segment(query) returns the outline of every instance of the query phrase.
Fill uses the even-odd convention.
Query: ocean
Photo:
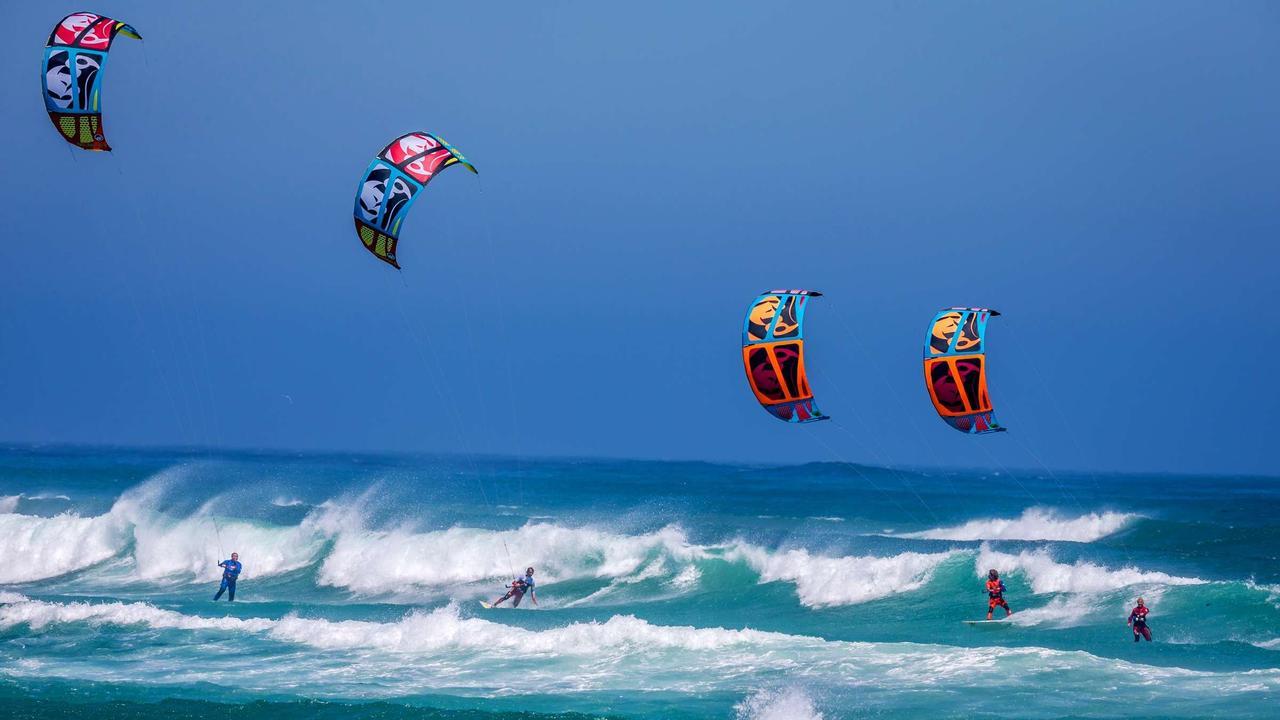
[[[586,459],[574,460],[9,447],[0,450],[0,715],[5,717],[184,718],[724,718],[728,719],[1170,717],[1275,718],[1280,699],[1280,481],[1271,478],[888,469],[837,463],[772,466]],[[484,610],[516,571],[536,567],[538,606]],[[1015,613],[1007,623],[968,625],[986,615],[985,573],[999,568]],[[244,564],[235,603],[213,602],[222,560],[235,550]],[[1135,643],[1124,621],[1139,594],[1147,600],[1154,642]]]

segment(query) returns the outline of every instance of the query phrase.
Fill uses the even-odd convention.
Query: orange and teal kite
[[[931,400],[939,416],[953,428],[969,434],[982,434],[1007,430],[996,422],[987,386],[985,340],[987,320],[1001,313],[985,308],[947,308],[938,312],[930,324],[924,347],[924,380]]]
[[[101,110],[101,75],[115,36],[120,35],[140,40],[141,36],[131,26],[107,17],[87,12],[77,12],[64,17],[51,32],[45,48],[42,81],[46,108],[53,124],[65,140],[84,149],[94,151],[111,151],[104,134]]]
[[[804,290],[774,290],[758,295],[749,307],[743,330],[742,355],[748,382],[757,400],[774,417],[790,423],[804,423],[828,419],[816,406],[807,379],[804,355],[804,321],[806,307],[810,299],[821,296],[820,292]]]
[[[375,157],[366,170],[357,189],[354,211],[355,229],[362,243],[372,254],[398,269],[396,250],[401,227],[411,205],[432,178],[445,168],[459,163],[474,173],[479,172],[458,151],[438,136],[425,132],[414,132],[397,137]]]

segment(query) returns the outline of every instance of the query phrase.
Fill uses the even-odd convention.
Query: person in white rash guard
[[[533,577],[534,573],[534,567],[527,567],[525,576],[514,579],[512,583],[506,586],[509,591],[491,604],[494,608],[508,599],[512,599],[514,607],[518,607],[525,593],[528,593],[532,602],[536,607],[538,603],[534,591],[535,582]]]

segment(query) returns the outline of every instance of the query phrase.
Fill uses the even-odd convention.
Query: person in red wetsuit
[[[989,608],[986,619],[991,620],[994,609],[998,606],[1003,607],[1006,613],[1006,617],[1012,614],[1010,607],[1003,597],[1005,585],[999,578],[998,570],[990,569],[988,575],[988,579],[986,583],[986,588],[989,598]]]
[[[1131,612],[1128,618],[1128,624],[1132,629],[1134,637],[1134,642],[1139,642],[1140,638],[1144,638],[1148,641],[1152,641],[1152,635],[1147,623],[1148,608],[1145,606],[1143,598],[1138,598],[1137,603]]]

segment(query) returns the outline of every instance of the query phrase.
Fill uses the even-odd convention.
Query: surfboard
[[[1007,618],[1006,619],[976,620],[969,620],[961,621],[967,624],[971,625],[990,624],[995,624],[1004,623]]]
[[[482,601],[479,601],[481,606],[485,609],[492,609],[493,606],[488,602],[486,601],[480,600]]]

